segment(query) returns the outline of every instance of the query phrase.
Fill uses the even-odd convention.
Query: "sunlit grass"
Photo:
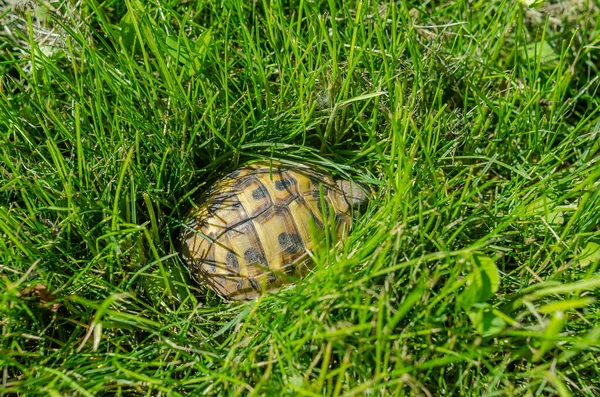
[[[302,1],[287,6],[277,2],[155,3],[80,0],[76,3],[2,9],[0,40],[0,252],[2,333],[0,393],[27,395],[274,395],[598,395],[600,391],[600,271],[600,181],[599,9],[591,0],[531,7],[512,1],[421,3]],[[193,198],[235,167],[260,157],[315,164],[366,183],[377,193],[341,247],[316,252],[317,269],[301,283],[249,302],[226,303],[205,287],[193,284],[176,251],[176,235]]]

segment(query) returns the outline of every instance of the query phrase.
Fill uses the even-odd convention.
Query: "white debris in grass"
[[[29,21],[31,19],[31,30],[33,34],[33,39],[42,54],[47,57],[59,57],[68,55],[66,39],[68,34],[56,20],[60,20],[62,24],[70,25],[71,29],[80,29],[84,28],[76,12],[79,2],[29,0],[0,0],[0,37],[4,36],[15,44],[14,48],[21,53],[22,58],[29,59],[31,55],[30,42],[26,39],[30,36]],[[31,64],[27,67],[23,67],[24,72],[31,72]],[[72,41],[72,46],[76,47],[76,43]]]

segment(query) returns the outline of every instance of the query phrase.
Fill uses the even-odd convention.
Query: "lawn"
[[[0,1],[0,395],[137,395],[448,396],[600,395],[600,6],[594,0],[546,1],[509,0],[451,1],[203,1],[75,0],[19,3]],[[260,158],[311,164],[369,185],[374,195],[345,240],[315,250],[315,270],[300,282],[252,301],[228,302],[192,280],[176,249],[181,224],[194,199],[223,175]]]

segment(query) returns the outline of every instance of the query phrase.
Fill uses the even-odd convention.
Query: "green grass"
[[[595,1],[550,2],[531,8],[516,1],[397,2],[347,1],[250,2],[241,0],[207,2],[80,0],[0,11],[0,177],[1,372],[0,395],[380,395],[568,395],[597,396],[600,392],[600,90],[600,11]],[[192,199],[225,173],[261,157],[318,164],[338,175],[349,175],[370,185],[377,193],[341,248],[318,250],[316,271],[297,285],[249,302],[227,303],[206,288],[192,284],[175,248],[177,231]]]

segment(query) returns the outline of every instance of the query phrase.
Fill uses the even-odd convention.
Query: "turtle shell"
[[[311,267],[310,253],[317,243],[318,232],[329,225],[340,240],[351,226],[351,203],[329,174],[304,166],[289,166],[274,162],[268,163],[263,162],[240,168],[218,181],[190,212],[180,236],[182,257],[190,267],[192,274],[199,282],[208,286],[220,295],[229,299],[251,299],[266,291],[275,289],[295,278],[302,277],[307,274]]]

